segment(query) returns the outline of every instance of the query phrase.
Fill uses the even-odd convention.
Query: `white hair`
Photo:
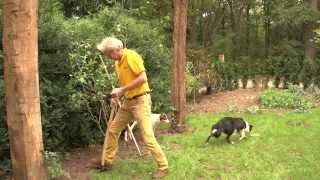
[[[97,49],[102,52],[106,51],[107,50],[114,49],[118,49],[118,48],[122,49],[123,47],[123,45],[122,41],[116,38],[112,37],[108,37],[104,38],[97,46]]]

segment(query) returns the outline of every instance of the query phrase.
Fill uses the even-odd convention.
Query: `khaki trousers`
[[[153,129],[151,121],[151,98],[149,94],[147,94],[136,98],[132,100],[125,100],[122,106],[115,116],[115,119],[108,123],[107,138],[107,143],[105,151],[105,164],[112,164],[113,161],[118,150],[118,141],[121,131],[125,129],[128,123],[134,119],[137,120],[139,127],[141,135],[142,135],[143,141],[146,147],[151,153],[153,157],[157,163],[159,169],[161,170],[168,169],[168,162],[166,157],[164,153],[158,143],[154,135]]]

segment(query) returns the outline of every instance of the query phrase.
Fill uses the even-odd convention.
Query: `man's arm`
[[[146,82],[147,82],[147,77],[145,72],[141,72],[136,79],[129,84],[125,86],[118,88],[113,89],[111,93],[112,97],[121,97],[124,93],[137,87],[141,85]]]

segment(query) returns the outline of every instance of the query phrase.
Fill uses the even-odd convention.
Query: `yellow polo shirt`
[[[121,86],[125,86],[129,84],[135,80],[141,73],[145,71],[145,67],[144,66],[142,57],[137,53],[135,51],[131,50],[125,48],[124,50],[123,48],[123,55],[120,61],[116,61],[115,65],[118,78],[120,82]],[[128,91],[123,95],[127,98],[131,98],[134,96],[141,94],[145,92],[149,92],[150,91],[149,86],[147,82],[146,82],[141,85],[131,90]]]

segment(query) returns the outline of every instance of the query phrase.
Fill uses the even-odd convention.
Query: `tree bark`
[[[316,55],[315,38],[314,31],[315,27],[315,23],[313,22],[306,22],[304,26],[304,31],[303,35],[304,45],[305,56],[310,63],[313,64],[315,63]],[[308,0],[308,3],[310,7],[313,11],[318,11],[318,0]]]
[[[173,50],[172,73],[172,85],[171,89],[173,106],[175,110],[175,115],[177,122],[178,127],[183,125],[186,113],[186,109],[185,108],[186,104],[185,81],[185,74],[186,52],[186,39],[187,17],[187,0],[174,0],[174,22],[173,45]]]
[[[247,24],[246,39],[246,55],[249,56],[250,50],[250,30],[251,26],[250,19],[250,11],[251,5],[250,3],[252,2],[248,1],[247,3],[246,12]]]
[[[270,0],[264,0],[264,7],[265,23],[264,21],[265,29],[265,57],[267,58],[269,56],[270,42],[271,38],[270,40],[270,30],[271,18],[271,14],[270,10],[271,10]]]
[[[229,6],[230,12],[230,18],[231,28],[233,33],[232,38],[232,42],[234,46],[232,49],[232,54],[231,52],[232,59],[235,59],[237,56],[237,45],[238,47],[237,42],[237,34],[235,18],[234,5],[234,1],[232,0],[227,0]]]
[[[43,180],[47,179],[44,164],[42,135],[40,109],[39,87],[38,66],[38,46],[37,17],[37,8],[38,4],[37,0],[4,0],[3,5],[3,36],[4,58],[4,75],[5,83],[6,105],[8,130],[10,143],[11,157],[13,172],[13,179],[20,180]]]

